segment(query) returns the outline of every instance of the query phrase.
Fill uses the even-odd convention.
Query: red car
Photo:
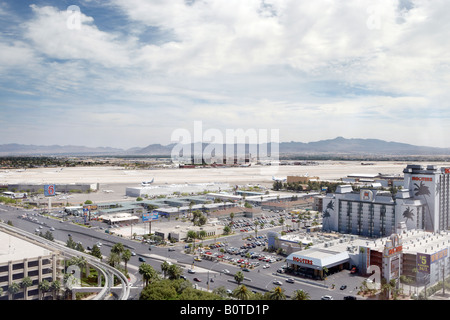
[[[198,278],[194,278],[193,280],[197,282],[201,282],[202,281]]]

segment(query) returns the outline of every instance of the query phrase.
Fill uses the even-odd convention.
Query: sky
[[[0,0],[0,144],[14,143],[44,145],[75,145],[124,148],[143,147],[153,143],[170,144],[178,128],[194,134],[195,123],[202,123],[202,130],[214,129],[225,134],[226,130],[278,130],[280,142],[290,141],[309,142],[342,136],[346,138],[370,138],[436,147],[450,147],[447,137],[450,126],[450,2],[446,0],[316,0],[104,0],[56,1]]]

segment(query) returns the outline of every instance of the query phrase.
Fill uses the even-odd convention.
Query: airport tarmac
[[[198,183],[217,182],[235,184],[245,184],[249,183],[272,184],[272,176],[279,177],[285,177],[289,175],[301,176],[307,174],[311,176],[316,176],[323,180],[339,179],[350,174],[375,174],[379,173],[388,174],[402,174],[402,170],[407,166],[407,162],[392,162],[387,161],[371,162],[373,165],[361,165],[361,161],[318,161],[316,165],[296,165],[270,166],[254,165],[250,167],[204,168],[130,170],[119,167],[82,167],[60,168],[48,168],[0,170],[0,184],[27,183],[98,183],[106,185],[111,184],[128,184],[132,186],[140,185],[141,181],[147,181],[154,178],[154,184]],[[438,167],[450,164],[438,163]],[[436,164],[427,162],[425,164]]]
[[[315,165],[295,165],[269,166],[253,165],[249,167],[207,168],[163,169],[131,170],[119,167],[84,167],[62,168],[41,168],[21,170],[14,169],[6,170],[0,170],[0,185],[5,184],[24,183],[35,184],[82,183],[99,184],[99,191],[89,194],[73,194],[67,201],[71,203],[78,203],[86,199],[97,201],[110,201],[125,200],[125,191],[127,187],[139,187],[143,181],[148,181],[154,178],[153,186],[159,186],[175,184],[225,183],[231,186],[237,185],[258,184],[270,188],[273,184],[272,177],[283,178],[290,176],[303,176],[318,177],[322,180],[337,180],[352,174],[390,174],[403,175],[403,170],[409,162],[401,161],[371,161],[369,165],[362,165],[360,161],[317,161]],[[414,164],[445,166],[450,166],[450,163],[440,162],[414,162]]]

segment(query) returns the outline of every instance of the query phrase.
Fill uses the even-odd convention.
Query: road
[[[183,275],[199,288],[208,289],[208,279],[213,279],[209,283],[210,290],[223,286],[227,289],[234,290],[238,284],[234,281],[234,274],[242,269],[227,262],[215,262],[207,260],[200,261],[194,261],[193,256],[184,253],[184,243],[179,243],[172,247],[175,251],[169,251],[167,247],[152,247],[152,251],[147,244],[109,234],[98,228],[88,228],[68,222],[63,222],[59,220],[42,216],[35,211],[12,208],[4,205],[0,205],[0,219],[6,221],[12,221],[13,226],[29,232],[34,233],[38,230],[44,234],[53,227],[56,230],[52,231],[55,240],[65,243],[70,235],[75,242],[80,241],[85,249],[98,242],[102,242],[101,251],[104,256],[109,256],[111,247],[116,243],[121,242],[125,247],[136,253],[127,264],[132,283],[130,299],[138,299],[142,286],[142,279],[138,272],[140,262],[138,257],[143,257],[147,263],[153,266],[157,271],[161,271],[161,263],[166,260],[179,264],[183,270]],[[277,269],[286,264],[283,260],[271,263],[269,268],[263,269],[264,263],[248,272],[243,272],[245,276],[243,283],[251,289],[257,292],[264,292],[270,290],[276,286],[272,281],[277,280],[282,282],[281,286],[289,298],[295,290],[301,289],[307,292],[312,300],[318,300],[324,295],[331,295],[337,300],[342,300],[345,295],[356,295],[356,288],[361,285],[363,278],[351,275],[345,270],[337,274],[331,275],[326,281],[319,281],[307,280],[296,277],[294,283],[285,282],[287,275],[276,273]],[[242,239],[244,235],[254,235],[249,232],[219,238],[217,241],[225,242],[228,247],[240,247],[246,242]],[[25,213],[38,221],[32,221],[19,218]],[[264,235],[269,230],[259,230],[257,235]],[[216,241],[212,240],[205,240],[203,244],[205,246]],[[262,252],[262,246],[251,249],[256,252]],[[348,289],[340,290],[341,284],[346,284]],[[222,271],[227,268],[231,273],[225,275]],[[187,273],[193,267],[195,274]],[[198,278],[202,282],[197,282],[193,279]],[[335,288],[331,289],[331,284],[335,284]],[[218,251],[218,249],[212,249],[211,252]]]

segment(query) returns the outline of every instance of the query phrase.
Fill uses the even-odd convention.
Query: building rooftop
[[[51,254],[50,250],[32,243],[23,239],[14,236],[4,232],[0,231],[0,264],[4,264],[10,261],[22,260],[26,258],[32,258],[42,256],[47,256]]]

